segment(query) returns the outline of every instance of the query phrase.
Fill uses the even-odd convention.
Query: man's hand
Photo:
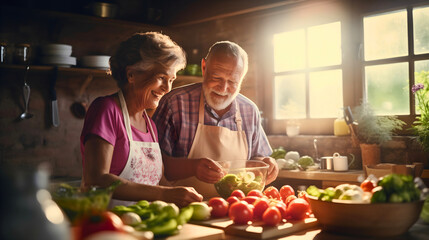
[[[279,172],[279,169],[277,163],[274,158],[270,157],[266,157],[261,160],[269,165],[269,167],[267,172],[266,185],[267,185],[274,181],[277,177]]]
[[[224,175],[225,174],[220,164],[213,160],[206,158],[201,158],[196,161],[195,172],[195,176],[200,180],[207,183],[215,183],[219,181]]]

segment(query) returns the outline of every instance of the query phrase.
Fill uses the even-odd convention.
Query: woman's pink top
[[[82,160],[83,167],[85,162],[84,153],[84,145],[89,135],[93,134],[98,136],[105,140],[114,146],[113,156],[110,169],[110,173],[117,175],[120,175],[127,162],[129,153],[129,144],[122,111],[119,105],[117,105],[114,99],[115,94],[109,96],[99,97],[92,102],[87,112],[84,123],[80,139]],[[132,126],[133,139],[137,141],[155,142],[150,133],[148,123],[147,126],[147,133],[142,132]],[[158,142],[158,136],[155,124],[152,119],[148,119],[151,123],[157,139],[155,141]]]

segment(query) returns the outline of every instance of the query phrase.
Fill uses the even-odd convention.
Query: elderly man
[[[153,117],[159,132],[159,141],[163,154],[163,159],[165,167],[165,177],[175,185],[192,186],[207,199],[217,195],[213,184],[221,179],[224,174],[221,167],[216,161],[235,161],[251,159],[260,160],[268,164],[267,184],[275,180],[278,174],[278,167],[274,159],[269,157],[272,151],[262,126],[258,108],[252,101],[239,93],[244,78],[248,69],[248,55],[238,44],[228,41],[220,41],[211,46],[207,55],[201,62],[203,77],[203,83],[198,83],[175,89],[163,97]]]

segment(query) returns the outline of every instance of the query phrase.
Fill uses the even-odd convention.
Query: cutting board
[[[192,223],[204,226],[221,229],[225,230],[225,234],[238,236],[255,239],[266,239],[276,237],[284,236],[307,229],[318,226],[318,222],[316,218],[312,217],[303,220],[297,221],[288,221],[277,226],[264,226],[262,222],[255,222],[250,225],[238,225],[233,223],[233,221],[228,218],[211,219],[203,221],[192,221]]]
[[[184,224],[180,230],[179,234],[167,237],[168,238],[163,238],[161,239],[168,240],[181,240],[185,239],[192,240],[213,240],[224,239],[225,235],[223,230],[218,228],[214,228],[203,226],[191,224],[187,223],[188,224]],[[161,238],[157,238],[155,239],[159,239]]]

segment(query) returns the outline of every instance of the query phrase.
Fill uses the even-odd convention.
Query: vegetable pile
[[[298,169],[302,170],[306,170],[311,166],[315,166],[315,163],[312,157],[308,156],[300,156],[299,152],[295,151],[288,151],[288,152],[281,146],[275,149],[274,149],[272,154],[270,156],[277,160],[276,161],[280,169],[290,170],[294,170]]]
[[[262,221],[264,225],[270,226],[274,226],[289,220],[301,220],[310,216],[311,212],[310,206],[308,202],[306,191],[301,192],[296,195],[294,189],[288,185],[283,185],[279,191],[276,187],[270,186],[263,191],[256,189],[250,191],[246,194],[239,189],[235,190],[225,199],[221,197],[213,197],[208,202],[208,206],[211,207],[211,218],[219,218],[228,216],[234,223],[244,225]]]
[[[138,231],[151,231],[156,236],[166,236],[178,233],[182,225],[188,222],[191,218],[194,212],[193,206],[189,205],[180,209],[174,204],[158,200],[150,203],[146,200],[142,200],[133,205],[127,206],[115,206],[111,211],[120,216],[123,222]]]
[[[81,192],[80,187],[75,187],[65,183],[61,183],[58,188],[54,189],[52,192],[52,197],[55,202],[59,205],[73,224],[80,218],[84,216],[85,214],[102,212],[106,210],[111,198],[111,196],[114,190],[121,182],[117,181],[110,186],[106,188],[95,187],[91,187],[87,192]]]
[[[221,180],[214,184],[216,190],[221,197],[226,198],[230,196],[233,191],[238,189],[242,191],[246,194],[252,190],[262,190],[264,187],[263,176],[261,175],[255,176],[255,173],[250,171],[244,171],[237,174],[229,173],[224,176]]]
[[[319,189],[315,186],[309,186],[307,189],[307,193],[311,196],[313,196],[323,201],[343,200],[366,203],[395,203],[412,202],[420,199],[420,189],[414,184],[413,177],[409,175],[389,174],[377,180],[367,179],[360,184],[360,186],[349,184],[341,184],[334,188],[330,187],[323,189]]]

